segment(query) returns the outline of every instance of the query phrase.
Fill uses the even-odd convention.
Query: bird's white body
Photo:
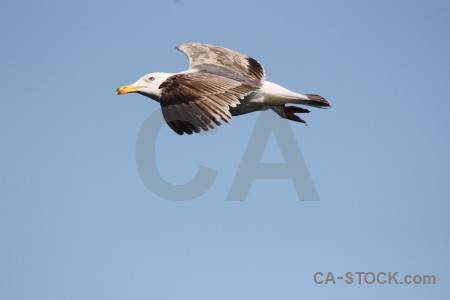
[[[291,91],[275,83],[268,81],[263,81],[262,86],[260,90],[260,98],[252,98],[249,102],[255,102],[259,103],[263,105],[270,106],[281,105],[289,103],[299,103],[298,100],[308,100],[307,96],[302,94]]]
[[[238,115],[248,113],[255,111],[267,109],[273,106],[277,106],[290,103],[295,104],[300,104],[309,98],[306,95],[294,92],[275,83],[268,81],[263,81],[260,89],[250,94],[241,100],[241,104],[232,109],[232,115]],[[180,74],[195,73],[195,69],[176,73],[160,73],[162,72],[152,73],[142,76],[139,80],[132,84],[132,86],[143,86],[138,91],[145,93],[158,102],[161,94],[162,89],[160,87],[163,82],[168,78],[174,75]],[[148,78],[155,78],[150,82]]]

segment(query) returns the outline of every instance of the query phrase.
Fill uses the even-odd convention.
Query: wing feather
[[[206,131],[210,128],[214,128],[214,124],[220,126],[222,121],[229,122],[232,117],[229,108],[240,104],[240,100],[258,88],[250,85],[217,75],[206,73],[186,73],[184,74],[177,74],[170,77],[160,85],[161,95],[159,100],[161,105],[164,118],[171,128],[178,134],[198,132],[202,130]]]
[[[238,76],[242,79],[249,78],[250,80],[263,81],[265,78],[265,72],[263,66],[256,60],[248,56],[229,49],[213,45],[197,43],[185,43],[177,46],[176,48],[186,54],[189,59],[189,69],[197,69],[201,71],[228,77],[233,77]]]

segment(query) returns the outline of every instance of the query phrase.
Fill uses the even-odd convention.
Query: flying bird
[[[295,104],[323,108],[330,107],[329,103],[321,96],[313,94],[303,94],[291,91],[277,84],[265,80],[266,76],[264,69],[258,61],[246,55],[218,46],[196,43],[183,43],[175,48],[186,54],[189,59],[189,70],[177,73],[152,73],[142,76],[133,84],[120,87],[116,91],[116,95],[131,93],[138,93],[159,102],[165,120],[172,130],[179,134],[188,134],[197,133],[202,130],[207,131],[215,125],[221,125],[221,121],[229,122],[232,117],[257,111],[271,109],[283,118],[298,122],[305,123],[296,113],[310,113],[308,109],[296,106],[286,106],[286,104]]]

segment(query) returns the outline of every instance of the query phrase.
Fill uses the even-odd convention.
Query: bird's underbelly
[[[240,104],[239,104],[235,107],[230,107],[230,113],[234,116],[250,113],[256,111],[265,110],[271,107],[264,105],[264,100],[265,96],[263,92],[259,91],[256,91],[246,96],[244,99],[240,100]]]
[[[293,92],[277,84],[268,81],[264,81],[260,89],[250,94],[240,101],[241,103],[235,107],[230,109],[230,113],[233,115],[239,115],[249,113],[256,111],[265,110],[275,106],[283,105],[289,103],[298,103],[306,98],[306,96],[298,93]]]

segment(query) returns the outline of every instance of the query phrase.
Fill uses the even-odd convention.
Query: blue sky
[[[447,299],[450,276],[448,121],[449,101],[449,1],[194,1],[2,1],[0,5],[0,58],[2,87],[0,105],[0,300],[109,299]],[[334,107],[304,115],[310,127],[295,123],[290,124],[320,198],[319,202],[299,201],[291,181],[280,179],[254,180],[247,201],[225,201],[260,113],[237,117],[212,134],[179,137],[166,126],[160,130],[156,143],[157,167],[164,180],[181,185],[191,180],[201,165],[218,172],[209,191],[190,201],[172,201],[160,197],[147,188],[139,176],[136,164],[136,143],[141,125],[160,105],[140,95],[113,96],[116,88],[133,82],[143,74],[157,71],[176,72],[187,69],[187,58],[173,48],[181,42],[203,42],[227,47],[254,57],[264,65],[268,79],[297,92],[322,94]],[[330,272],[340,275],[349,272],[398,272],[402,274],[436,274],[437,285],[347,285],[343,283],[320,285],[313,283],[314,272]],[[283,158],[273,136],[264,154],[264,162],[280,162]]]

